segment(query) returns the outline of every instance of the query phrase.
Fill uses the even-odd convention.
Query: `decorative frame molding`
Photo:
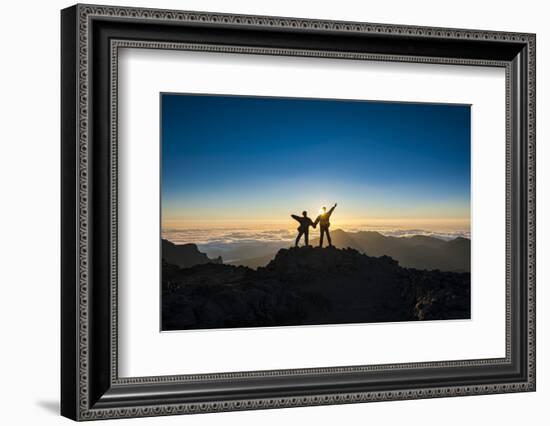
[[[62,415],[80,420],[315,405],[528,391],[535,391],[535,38],[533,34],[315,20],[83,5],[77,5],[62,11],[62,205]],[[307,56],[343,59],[493,66],[506,68],[507,207],[506,218],[506,358],[424,363],[339,367],[198,375],[118,378],[117,275],[117,127],[118,49],[124,47],[208,51],[244,54]],[[358,383],[370,373],[391,372],[397,376],[405,370],[428,371],[436,378],[453,369],[468,372],[503,368],[510,380],[478,381],[465,385],[455,385],[445,382],[432,386],[404,386],[376,388],[372,383],[361,387]],[[315,391],[295,391],[290,383],[287,392],[274,391],[270,397],[253,397],[255,388],[269,389],[269,382],[280,378],[297,381],[307,377],[320,381]],[[338,49],[303,48],[291,46],[292,40],[310,32],[328,37]],[[247,30],[259,33],[268,31],[286,36],[281,42],[289,47],[246,45]],[[198,40],[205,28],[222,28],[243,42],[224,44]],[[156,33],[163,28],[172,28],[157,41],[136,38],[136,31],[125,31],[124,24],[139,23],[143,30]],[[388,41],[422,45],[417,55],[385,51]],[[323,391],[323,383],[329,383],[332,376],[349,377],[349,385],[339,391]],[[235,379],[250,381],[251,387],[235,394],[224,393],[224,385]],[[166,396],[163,390],[186,387],[201,389],[195,396],[184,393],[175,398]],[[364,51],[354,50],[355,37],[376,41]],[[190,29],[189,42],[175,39],[173,28]],[[444,55],[446,46],[464,52],[477,47],[466,56]],[[349,36],[348,49],[335,37]]]

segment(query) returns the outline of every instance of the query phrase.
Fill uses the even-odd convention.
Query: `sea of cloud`
[[[267,229],[247,228],[198,228],[194,229],[163,229],[162,233],[164,238],[169,240],[176,244],[193,243],[200,245],[207,244],[224,244],[241,243],[264,242],[291,241],[295,232],[294,230],[282,229]]]
[[[296,230],[292,229],[262,229],[251,227],[249,228],[194,228],[183,229],[169,228],[162,231],[163,238],[170,240],[176,244],[193,243],[198,245],[215,244],[230,244],[265,243],[288,242],[293,241],[296,235]],[[445,240],[451,240],[459,237],[470,238],[470,234],[469,230],[437,230],[439,231],[420,229],[403,229],[386,227],[364,226],[339,226],[332,229],[342,229],[347,232],[374,231],[378,232],[386,236],[403,237],[409,237],[417,235],[429,236]],[[316,230],[309,234],[316,235]]]
[[[463,230],[433,231],[421,229],[404,229],[369,227],[361,227],[359,228],[348,228],[344,230],[351,232],[370,231],[376,231],[386,236],[401,237],[410,237],[419,235],[437,238],[448,241],[457,238],[457,237],[470,238],[470,230]]]

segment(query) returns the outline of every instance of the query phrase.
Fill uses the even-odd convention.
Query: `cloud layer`
[[[297,232],[293,229],[270,229],[244,228],[212,228],[208,229],[162,229],[162,237],[177,244],[192,243],[200,245],[222,245],[289,242],[293,241]],[[347,232],[376,231],[386,236],[403,237],[410,237],[416,235],[429,236],[446,240],[451,240],[458,237],[470,238],[470,234],[469,230],[447,231],[435,231],[419,229],[404,229],[364,226],[358,226],[348,227],[342,226],[340,228]],[[319,231],[315,230],[311,233],[315,236]]]

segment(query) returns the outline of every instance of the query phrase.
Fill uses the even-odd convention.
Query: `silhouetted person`
[[[320,236],[319,247],[322,247],[323,245],[324,234],[326,234],[329,246],[332,246],[331,238],[329,233],[330,221],[330,217],[337,205],[336,203],[331,209],[327,211],[326,207],[322,207],[323,212],[317,217],[313,225],[315,227],[319,222],[320,226]]]
[[[301,217],[297,215],[291,215],[292,218],[298,221],[301,225],[297,228],[298,234],[295,242],[295,246],[298,247],[299,241],[304,234],[304,239],[306,247],[309,245],[309,227],[312,226],[315,228],[316,226],[311,219],[307,215],[307,211],[303,211]]]

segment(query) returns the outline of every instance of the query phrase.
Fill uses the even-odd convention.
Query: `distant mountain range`
[[[326,324],[357,323],[443,319],[470,319],[470,274],[404,268],[388,256],[374,257],[365,255],[354,249],[300,247],[280,250],[268,264],[255,270],[247,267],[222,264],[204,256],[202,264],[182,268],[164,259],[162,273],[162,330]],[[412,239],[423,248],[442,245],[437,242]],[[335,230],[334,237],[339,239],[347,236]]]
[[[183,268],[191,267],[195,265],[210,263],[215,263],[220,264],[224,262],[221,257],[219,257],[212,259],[205,254],[199,251],[198,247],[194,244],[187,244],[177,245],[167,240],[163,239],[162,242],[162,258],[163,262]]]
[[[351,248],[370,256],[389,256],[399,262],[400,266],[409,268],[461,272],[470,272],[471,240],[461,237],[448,241],[433,237],[420,235],[409,237],[401,237],[385,236],[378,232],[371,231],[347,232],[336,228],[331,234],[333,244],[338,248]],[[273,259],[279,248],[275,246],[270,253],[254,256],[253,252],[247,255],[243,250],[239,253],[242,257],[237,261],[229,262],[229,264],[237,266],[246,266],[254,269],[266,265]],[[314,238],[309,242],[314,246],[318,246],[318,239]]]

